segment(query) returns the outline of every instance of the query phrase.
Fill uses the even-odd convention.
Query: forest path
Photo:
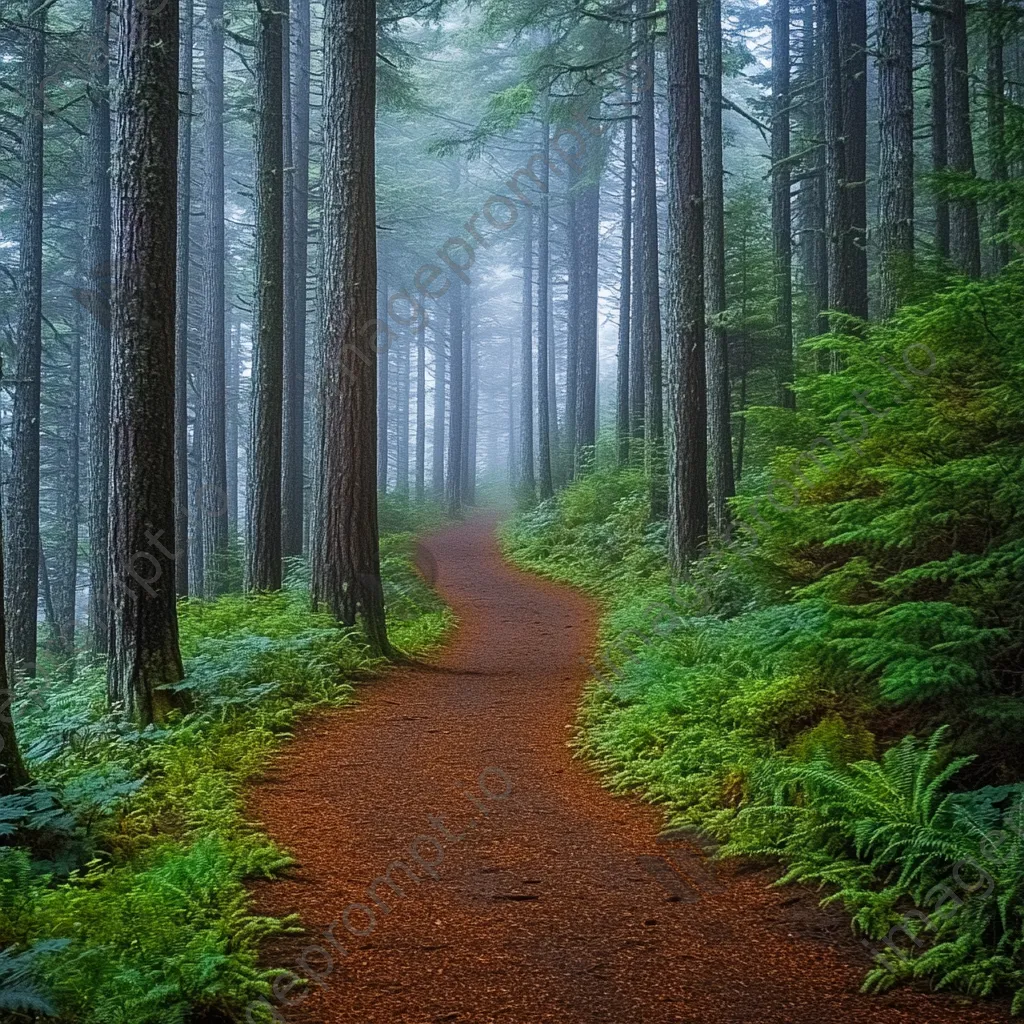
[[[878,998],[857,993],[868,959],[841,918],[825,916],[805,893],[769,888],[771,876],[744,864],[713,868],[687,840],[659,841],[657,811],[607,792],[566,747],[596,634],[597,610],[584,596],[512,569],[500,558],[492,519],[477,517],[424,542],[438,567],[437,586],[461,620],[457,634],[431,664],[399,667],[361,690],[361,704],[312,718],[276,760],[252,800],[252,812],[300,862],[291,878],[256,886],[260,911],[301,914],[308,936],[277,943],[272,960],[319,978],[304,997],[282,991],[272,1003],[280,1018],[296,1024],[539,1024],[592,1024],[878,1022],[1004,1021],[995,1007],[968,1007],[957,1001],[904,990]],[[390,868],[391,881],[367,891]]]

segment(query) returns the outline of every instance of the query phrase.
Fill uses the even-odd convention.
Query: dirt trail
[[[769,888],[770,876],[741,865],[715,871],[689,842],[657,840],[658,814],[635,801],[614,797],[570,754],[567,743],[595,634],[596,611],[580,594],[522,574],[502,563],[491,522],[480,518],[451,529],[426,542],[438,566],[437,585],[461,621],[456,637],[431,665],[401,668],[361,690],[361,704],[311,720],[276,761],[253,799],[253,813],[301,862],[291,878],[257,887],[259,909],[271,914],[300,913],[310,935],[274,949],[274,961],[294,966],[301,958],[321,979],[299,1003],[294,993],[272,1003],[283,1018],[296,1024],[523,1024],[799,1022],[987,1022],[1007,1019],[998,1009],[907,991],[876,998],[857,994],[869,955],[850,937],[846,923],[818,912],[805,894]],[[390,866],[394,887],[374,882]]]

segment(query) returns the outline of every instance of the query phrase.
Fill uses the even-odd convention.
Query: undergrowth
[[[877,957],[865,985],[875,991],[911,978],[972,995],[1011,995],[1015,1013],[1024,1010],[1024,817],[1021,812],[1024,741],[1024,371],[1019,327],[1024,314],[1024,271],[1018,264],[994,281],[956,285],[854,339],[833,334],[810,344],[838,351],[842,370],[798,383],[798,412],[747,410],[747,454],[729,538],[719,538],[682,583],[668,578],[664,524],[651,520],[643,471],[602,466],[554,498],[518,515],[503,531],[505,550],[517,564],[588,589],[606,605],[594,677],[581,706],[578,748],[617,790],[636,792],[664,807],[668,823],[696,826],[719,840],[722,854],[774,858],[785,864],[784,880],[820,885],[824,899],[842,905]]]
[[[318,708],[337,706],[353,699],[352,681],[378,667],[360,633],[309,609],[304,564],[295,561],[282,594],[183,602],[179,607],[181,645],[196,711],[166,727],[139,732],[107,715],[103,668],[81,661],[71,683],[63,672],[15,709],[36,785],[0,803],[0,948],[0,1019],[51,1016],[84,1024],[169,1024],[235,1018],[247,1004],[269,994],[278,971],[260,966],[259,951],[266,938],[297,928],[297,922],[257,916],[245,880],[273,876],[290,861],[245,815],[245,792],[301,717]],[[390,532],[381,542],[390,636],[397,649],[416,655],[439,643],[450,626],[450,615],[413,567],[413,534]],[[415,531],[433,525],[433,514],[394,502],[381,515],[386,529]]]

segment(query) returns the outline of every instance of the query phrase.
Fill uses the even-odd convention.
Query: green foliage
[[[1015,264],[997,279],[951,285],[853,338],[835,334],[810,342],[801,364],[813,369],[818,349],[839,352],[840,372],[799,376],[798,411],[748,409],[746,463],[731,538],[718,543],[682,583],[668,580],[660,525],[646,520],[646,481],[634,471],[599,471],[512,522],[503,533],[508,554],[525,566],[600,594],[608,606],[594,678],[582,704],[578,748],[618,790],[638,792],[664,806],[669,821],[697,825],[721,840],[723,853],[778,858],[787,866],[784,881],[812,882],[842,906],[880,955],[866,985],[876,990],[908,978],[975,995],[1010,993],[1024,1010],[1024,835],[1021,812],[1024,739],[1024,528],[1024,373],[1018,330],[1024,313],[1024,267]]]
[[[260,948],[268,937],[295,929],[295,924],[254,915],[245,879],[274,876],[291,860],[246,818],[243,795],[301,716],[318,707],[338,706],[353,698],[351,680],[378,667],[361,634],[309,609],[303,564],[292,563],[284,593],[180,603],[180,640],[195,712],[165,728],[139,731],[106,715],[102,666],[87,668],[16,707],[37,787],[0,801],[0,841],[18,845],[0,846],[0,947],[0,985],[5,986],[0,1011],[48,1013],[88,1024],[183,1024],[203,1016],[230,1018],[253,999],[269,995],[280,971],[260,965]],[[401,649],[419,654],[440,642],[450,626],[450,615],[414,568],[412,534],[385,534],[381,548],[391,630]],[[434,512],[396,506],[385,511],[390,523],[409,529],[437,521]]]

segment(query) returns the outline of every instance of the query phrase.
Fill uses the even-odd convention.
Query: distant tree
[[[631,64],[627,69],[624,96],[624,124],[622,148],[623,176],[620,264],[620,281],[616,397],[617,463],[622,467],[629,463],[630,430],[630,337],[632,302],[631,292],[632,264],[633,161],[633,93],[632,70]],[[631,31],[628,42],[632,42]]]
[[[426,334],[427,318],[425,314],[420,314],[416,326],[417,333],[416,338],[417,359],[416,372],[416,443],[415,466],[415,497],[419,502],[425,498],[426,420]]]
[[[432,327],[434,379],[434,398],[432,420],[432,463],[431,488],[435,497],[439,499],[444,497],[445,475],[445,428],[446,406],[446,338],[438,316],[434,321]]]
[[[461,514],[464,500],[463,487],[464,462],[463,458],[464,376],[464,345],[465,331],[464,320],[463,287],[461,280],[456,276],[449,290],[449,357],[450,377],[448,451],[445,493],[446,506],[450,515],[456,516]]]
[[[183,693],[169,688],[184,676],[178,642],[174,564],[174,484],[175,276],[178,103],[178,3],[171,0],[158,4],[128,2],[121,7],[118,36],[118,95],[113,173],[114,247],[112,300],[111,483],[109,500],[111,604],[107,694],[112,705],[143,725],[163,721],[172,710],[184,710],[189,704]]]
[[[533,431],[533,214],[532,207],[527,207],[524,214],[523,257],[523,281],[521,322],[520,369],[519,455],[516,476],[519,501],[524,504],[532,504],[536,497],[536,482],[534,468]]]
[[[940,174],[946,170],[948,165],[946,79],[945,13],[939,5],[933,5],[929,17],[929,70],[931,121],[931,165],[933,173]],[[940,187],[933,189],[935,198],[934,215],[934,237],[936,253],[943,258],[949,257],[950,231],[949,205],[945,190]]]
[[[540,203],[538,231],[537,286],[537,396],[538,490],[541,501],[550,497],[554,494],[552,464],[553,450],[557,450],[557,406],[552,399],[550,383],[553,379],[554,357],[550,325],[551,318],[550,281],[551,266],[550,255],[550,149],[551,133],[549,96],[546,88],[542,96],[540,186]]]
[[[14,695],[7,669],[6,644],[6,627],[4,611],[3,584],[4,569],[2,537],[0,537],[0,796],[10,795],[19,787],[29,782],[29,777],[21,757],[13,717],[12,704]]]
[[[375,151],[376,67],[376,0],[327,0],[324,10],[324,106],[322,175],[321,318],[318,472],[316,509],[317,521],[312,548],[312,593],[314,605],[324,605],[342,622],[351,626],[360,617],[373,652],[390,654],[380,570],[376,470],[376,363],[387,351],[377,352],[376,313],[377,277]]]
[[[791,387],[793,379],[792,277],[792,227],[790,141],[791,98],[790,93],[790,0],[772,0],[772,68],[771,77],[772,99],[771,135],[772,185],[772,231],[775,259],[774,278],[775,292],[776,348],[774,359],[778,390],[778,404],[786,408],[795,408],[795,396]]]

